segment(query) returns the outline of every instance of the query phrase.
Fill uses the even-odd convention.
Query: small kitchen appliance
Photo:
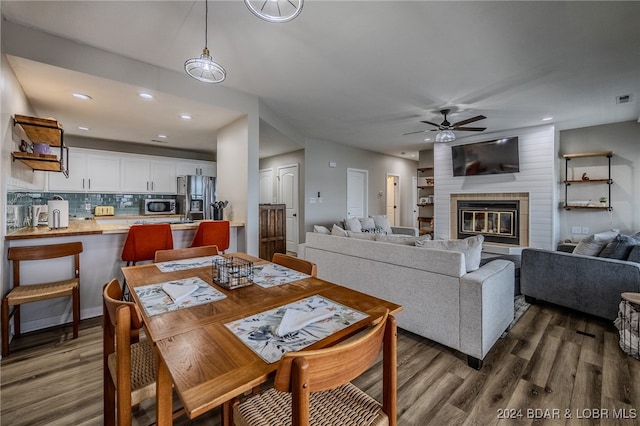
[[[69,221],[69,204],[67,200],[60,199],[48,200],[48,226],[52,229],[67,228]]]
[[[48,205],[31,205],[31,226],[36,227],[40,225],[48,225]]]
[[[143,199],[143,215],[148,215],[177,214],[176,205],[176,199]]]

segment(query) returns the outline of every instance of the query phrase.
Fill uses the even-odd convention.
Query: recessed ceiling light
[[[89,131],[92,130],[88,127],[84,126],[78,126],[78,129],[81,130],[85,131]]]
[[[163,134],[158,134],[157,137],[160,138],[167,138],[167,135]]]
[[[542,121],[548,121],[553,120],[553,117],[549,116],[548,117],[544,117],[543,116]]]
[[[427,142],[431,141],[431,138],[425,138],[424,141]]]
[[[187,120],[191,120],[193,118],[190,115],[186,114],[182,114],[181,113],[180,118]]]
[[[416,157],[416,154],[412,154],[409,156],[413,157]]]
[[[139,93],[139,96],[144,99],[152,99],[155,97],[152,94],[143,92],[144,93]]]
[[[93,99],[89,95],[77,92],[72,95],[76,98],[84,100],[89,100]]]

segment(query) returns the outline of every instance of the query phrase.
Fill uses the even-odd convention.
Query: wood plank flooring
[[[398,425],[495,425],[499,424],[574,425],[640,425],[640,362],[626,355],[619,349],[616,330],[611,323],[554,306],[539,304],[531,307],[505,337],[497,342],[479,371],[468,368],[464,355],[400,329],[398,340]],[[82,321],[80,336],[77,340],[70,339],[70,326],[26,335],[12,343],[10,356],[2,360],[0,375],[0,425],[102,425],[102,335],[100,319]],[[355,380],[355,384],[377,399],[381,397],[381,364],[379,359],[365,374]],[[154,401],[147,401],[134,411],[134,426],[153,423]],[[183,415],[175,424],[220,425],[219,412],[216,410],[191,422]]]

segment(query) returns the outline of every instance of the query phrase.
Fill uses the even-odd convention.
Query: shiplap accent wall
[[[525,192],[529,193],[529,246],[534,247],[552,249],[556,244],[555,238],[558,216],[558,203],[556,193],[557,181],[557,136],[554,126],[542,126],[481,135],[463,140],[464,142],[449,144],[434,144],[435,206],[435,238],[456,238],[450,235],[450,195],[470,193],[502,193]],[[520,172],[511,174],[487,175],[464,177],[453,177],[451,157],[451,146],[496,139],[518,135],[519,142]]]

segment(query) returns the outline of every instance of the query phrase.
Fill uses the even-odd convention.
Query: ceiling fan
[[[483,115],[480,115],[452,124],[447,120],[447,115],[452,111],[449,109],[444,109],[440,111],[444,118],[443,122],[439,124],[430,121],[422,120],[421,122],[437,127],[429,131],[439,131],[435,138],[435,142],[449,142],[455,140],[455,134],[452,130],[463,131],[482,131],[486,130],[486,127],[464,127],[465,125],[487,118]],[[430,130],[422,130],[413,132],[406,133],[403,135],[407,135],[425,132]]]

